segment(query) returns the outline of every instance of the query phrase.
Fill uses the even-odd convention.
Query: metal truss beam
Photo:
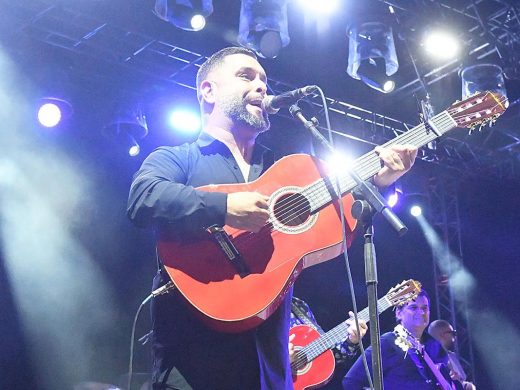
[[[475,381],[475,371],[473,347],[470,326],[468,319],[468,295],[465,287],[457,286],[456,288],[451,284],[455,278],[451,277],[464,268],[461,234],[461,226],[459,214],[458,195],[459,180],[450,174],[440,176],[431,176],[428,183],[431,212],[430,222],[441,237],[444,248],[439,250],[441,259],[434,257],[433,270],[435,280],[436,312],[436,318],[447,320],[457,331],[456,351],[460,357],[466,371],[471,379]]]

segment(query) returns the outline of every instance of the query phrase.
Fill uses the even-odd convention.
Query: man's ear
[[[211,81],[205,80],[201,82],[200,88],[200,92],[201,100],[205,102],[205,103],[214,104],[215,102],[214,89],[214,85]]]

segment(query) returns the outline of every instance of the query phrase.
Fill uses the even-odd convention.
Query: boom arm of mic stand
[[[349,170],[348,173],[353,179],[355,181],[363,196],[372,207],[374,207],[375,211],[381,213],[398,234],[399,236],[403,236],[408,230],[404,224],[391,209],[387,206],[385,201],[381,194],[376,190],[368,185],[354,170]],[[306,119],[303,115],[298,105],[294,104],[289,109],[291,115],[302,122],[303,124],[321,144],[331,152],[334,151],[332,147],[322,134],[318,130],[313,122]]]

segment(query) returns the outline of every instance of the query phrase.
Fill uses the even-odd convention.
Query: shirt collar
[[[228,150],[229,150],[226,145],[206,132],[202,131],[196,141],[200,148],[209,148],[212,146],[216,147],[219,146],[224,146]],[[267,153],[273,154],[273,151],[260,143],[256,141],[254,154],[258,153],[263,156]]]

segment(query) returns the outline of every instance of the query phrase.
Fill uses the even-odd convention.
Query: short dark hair
[[[228,56],[236,54],[242,54],[247,55],[257,60],[257,57],[254,52],[246,48],[240,47],[227,47],[218,51],[213,54],[202,64],[197,73],[196,80],[197,96],[199,101],[201,100],[200,93],[200,87],[202,82],[207,78],[208,74],[222,64],[223,60]]]
[[[417,297],[412,301],[415,301],[418,297],[422,296],[426,298],[428,302],[428,304],[430,304],[430,300],[429,296],[427,292],[424,288],[421,288],[421,289],[417,295]],[[396,312],[396,322],[399,323],[400,323],[400,319],[397,318],[397,311],[401,309],[405,306],[411,303],[411,301],[409,301],[407,302],[397,306],[396,309],[395,314]]]

